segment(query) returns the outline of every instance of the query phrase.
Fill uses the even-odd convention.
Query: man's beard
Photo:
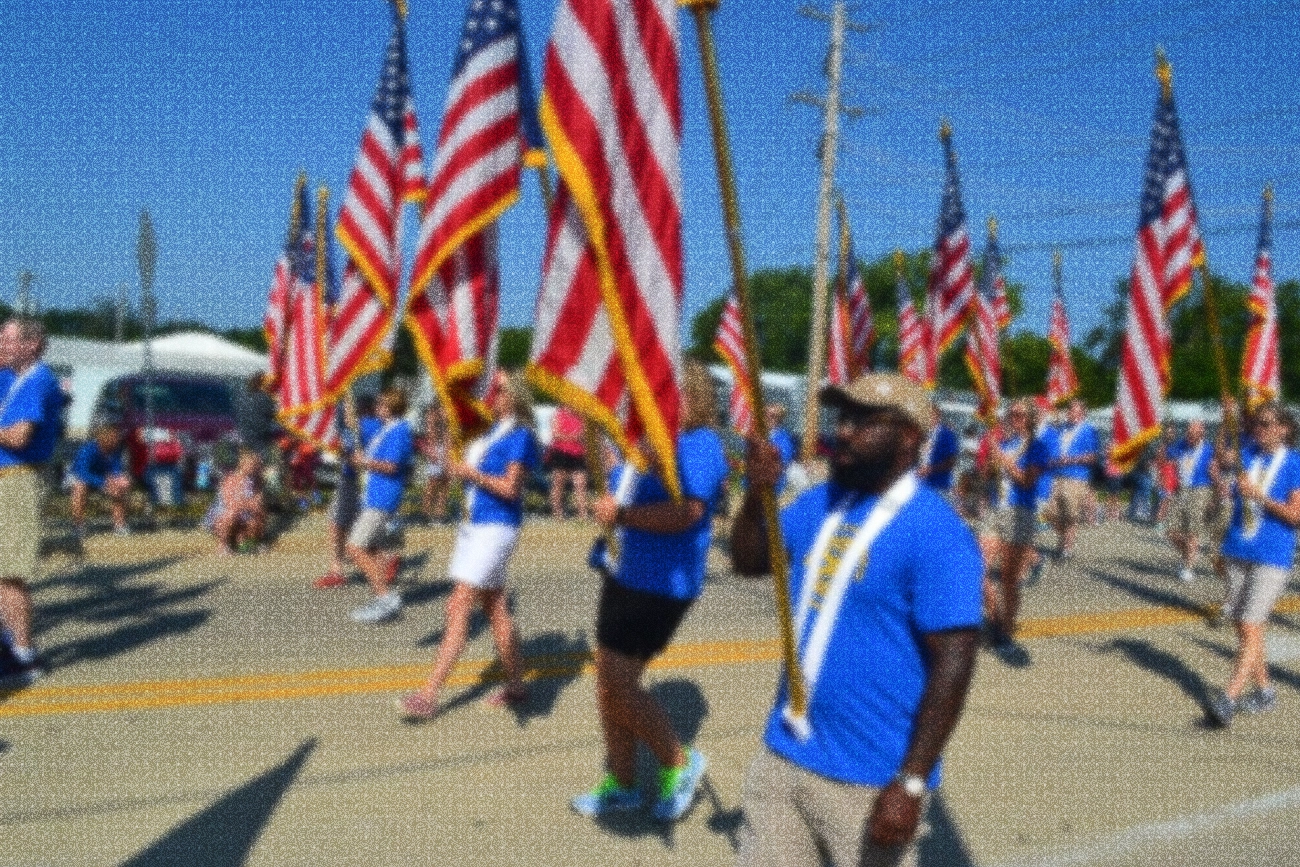
[[[858,492],[878,492],[890,478],[894,469],[894,462],[887,457],[874,460],[864,460],[859,458],[848,464],[831,463],[830,477],[833,483],[842,488]]]

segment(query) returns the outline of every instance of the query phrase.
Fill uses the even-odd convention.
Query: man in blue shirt
[[[981,556],[971,531],[944,498],[915,477],[921,449],[935,420],[925,391],[897,374],[867,374],[844,388],[823,389],[822,403],[839,409],[830,481],[808,490],[781,514],[781,530],[790,566],[791,599],[797,602],[794,627],[808,708],[802,718],[790,707],[787,687],[782,684],[766,728],[764,748],[748,770],[742,798],[745,815],[739,865],[798,865],[837,864],[909,863],[927,791],[939,783],[939,756],[958,720],[972,676],[981,617]],[[731,535],[733,563],[740,575],[759,575],[768,569],[767,539],[757,496],[748,496]],[[750,477],[757,484],[772,482],[775,472],[774,451],[751,444]]]
[[[939,414],[937,404],[932,403],[931,407],[936,423],[927,440],[922,446],[920,464],[917,469],[917,476],[928,485],[946,496],[951,493],[953,472],[960,454],[960,443],[955,431],[945,424]]]
[[[32,683],[48,671],[32,644],[32,599],[26,582],[36,574],[42,530],[40,508],[44,492],[42,473],[62,432],[61,414],[66,400],[54,374],[41,358],[45,348],[45,333],[39,321],[17,317],[6,322],[0,330],[0,365],[5,371],[0,377],[0,525],[5,531],[0,533],[0,617],[8,631],[19,670],[5,679],[20,684]]]
[[[126,519],[126,499],[130,489],[130,478],[124,469],[123,458],[124,437],[121,428],[114,424],[104,423],[96,426],[90,439],[79,448],[70,471],[72,477],[71,504],[72,517],[79,539],[85,535],[85,509],[90,490],[99,491],[107,498],[116,535],[127,535],[129,531]]]
[[[1050,518],[1058,534],[1057,558],[1067,558],[1073,553],[1079,524],[1086,522],[1094,506],[1090,483],[1093,468],[1100,454],[1100,440],[1094,427],[1086,421],[1086,405],[1077,397],[1068,403],[1066,424],[1057,429],[1054,454],[1048,466],[1055,476],[1052,487],[1049,511]]]
[[[1174,463],[1178,479],[1178,486],[1173,509],[1169,521],[1169,538],[1179,552],[1182,562],[1180,580],[1188,584],[1195,579],[1195,566],[1201,540],[1205,535],[1208,515],[1214,502],[1213,483],[1210,470],[1216,451],[1206,438],[1204,422],[1194,419],[1188,424],[1184,438],[1168,449],[1167,458]]]

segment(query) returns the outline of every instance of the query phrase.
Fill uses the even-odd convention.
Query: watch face
[[[913,797],[919,797],[925,793],[926,789],[926,784],[923,778],[916,776],[906,776],[902,778],[902,785],[906,793]]]

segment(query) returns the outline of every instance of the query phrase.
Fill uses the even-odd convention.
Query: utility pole
[[[802,7],[799,12],[809,18],[831,23],[831,39],[827,65],[827,93],[824,99],[804,93],[793,94],[790,100],[814,105],[824,109],[824,130],[821,149],[821,173],[817,216],[813,292],[801,457],[805,461],[815,458],[819,425],[818,392],[826,362],[827,301],[829,279],[830,225],[835,164],[839,130],[839,115],[843,111],[851,116],[859,116],[863,111],[857,108],[841,109],[840,91],[844,36],[846,31],[865,32],[866,26],[848,21],[845,0],[836,0],[831,15],[809,6]]]
[[[137,247],[137,260],[140,282],[140,302],[143,331],[143,357],[142,361],[144,382],[145,438],[145,482],[152,493],[154,481],[152,477],[153,463],[154,410],[153,399],[153,378],[154,370],[151,341],[155,322],[156,304],[153,288],[157,256],[156,238],[148,211],[141,209]]]
[[[31,270],[24,270],[18,273],[18,289],[15,313],[22,317],[32,317],[35,313],[34,303],[31,288],[37,276]]]
[[[125,334],[125,324],[128,308],[128,284],[124,281],[118,283],[115,303],[114,326],[114,342],[120,345],[123,341]]]

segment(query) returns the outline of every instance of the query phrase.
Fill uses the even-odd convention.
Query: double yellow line
[[[150,681],[95,685],[46,686],[13,693],[0,704],[0,718],[9,717],[147,710],[248,702],[301,700],[353,695],[390,693],[414,689],[423,682],[429,664],[398,665],[224,677]],[[1022,639],[1040,639],[1195,623],[1217,612],[1212,605],[1196,611],[1171,606],[1025,620],[1016,633]],[[774,639],[685,643],[672,646],[649,666],[654,670],[663,670],[777,661],[780,657],[779,643]],[[526,657],[526,679],[587,676],[595,669],[591,652],[584,651]],[[489,660],[468,660],[457,665],[447,682],[448,687],[457,688],[493,682],[503,677],[498,664]],[[1280,613],[1300,613],[1300,596],[1281,599],[1275,610]]]

